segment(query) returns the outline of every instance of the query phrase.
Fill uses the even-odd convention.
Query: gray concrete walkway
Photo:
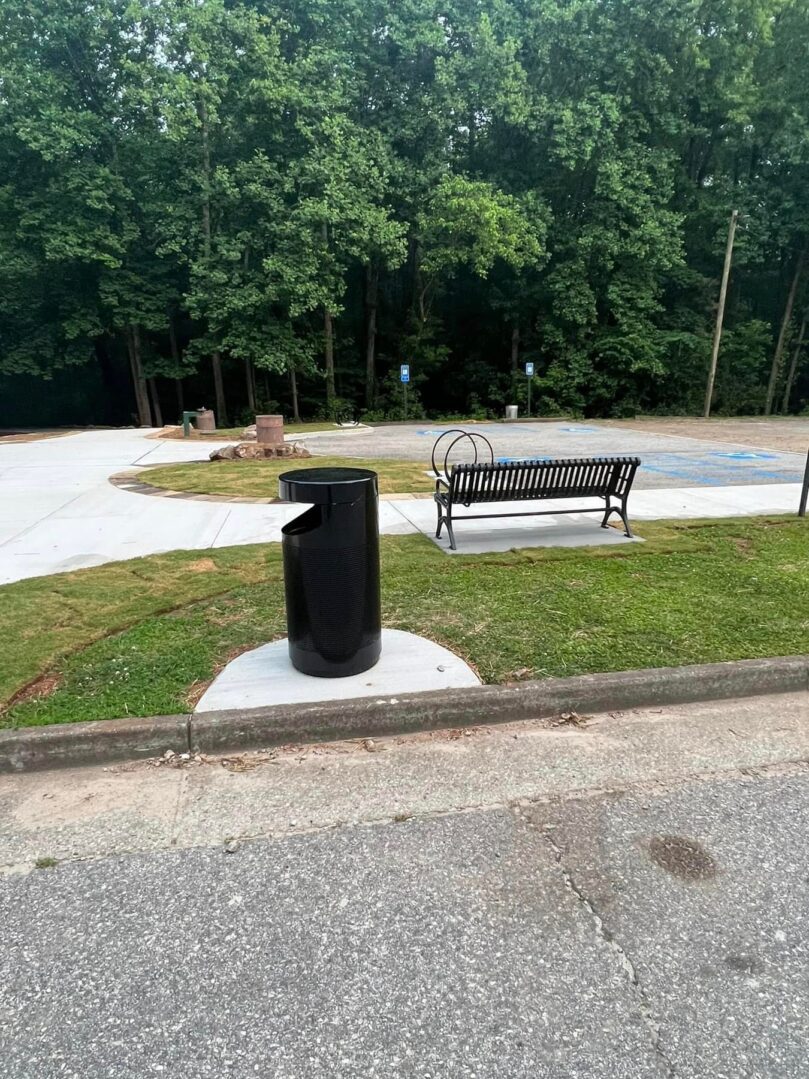
[[[590,718],[550,731],[526,723],[477,731],[294,749],[244,757],[5,777],[0,782],[0,1038],[3,1075],[11,1079],[184,1077],[490,1077],[743,1079],[806,1076],[809,1017],[806,837],[809,820],[809,701],[804,694]]]
[[[0,444],[0,584],[178,549],[201,549],[281,540],[281,527],[301,511],[297,506],[234,504],[148,497],[110,485],[109,476],[135,467],[207,458],[211,445],[149,439],[147,430],[90,431],[36,442]],[[765,471],[739,466],[725,486],[680,487],[672,476],[655,479],[650,489],[640,489],[631,496],[630,513],[633,520],[679,517],[709,517],[796,512],[801,485],[787,481],[790,471],[773,472],[777,480],[767,480]],[[503,550],[516,546],[571,545],[623,542],[619,533],[607,534],[598,528],[597,517],[510,518],[499,522],[475,522],[458,528],[460,551]],[[383,534],[434,533],[436,512],[430,500],[406,499],[380,502],[380,529]],[[310,437],[313,453],[374,453],[373,439],[404,430],[396,427],[356,434],[352,431]],[[623,433],[604,427],[612,452],[621,452]],[[431,439],[419,441],[421,458],[428,459]],[[524,445],[529,453],[540,452],[532,436]],[[545,424],[526,428],[544,437]],[[601,434],[599,444],[592,452],[603,452]]]

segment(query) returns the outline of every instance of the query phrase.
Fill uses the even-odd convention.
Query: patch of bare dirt
[[[747,552],[754,546],[752,541],[750,539],[742,537],[732,537],[732,541],[735,547],[741,552]]]
[[[217,572],[217,567],[214,561],[210,558],[203,558],[187,564],[186,569],[190,572],[198,574],[202,573]]]
[[[53,431],[31,431],[0,433],[0,444],[5,443],[26,443],[65,436],[77,433],[77,431],[69,430],[57,430]]]
[[[192,424],[187,440],[185,438],[182,426],[170,426],[163,426],[163,428],[147,437],[151,439],[164,440],[164,439],[194,441],[222,441],[223,437],[222,432],[200,432]]]
[[[27,701],[40,699],[51,695],[63,683],[60,675],[51,672],[33,681],[13,695],[6,706],[6,710],[14,706]]]

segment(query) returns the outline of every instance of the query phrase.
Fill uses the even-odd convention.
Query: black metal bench
[[[538,510],[503,513],[454,515],[454,507],[503,502],[522,502],[554,499],[597,498],[606,503],[601,526],[606,529],[611,513],[618,513],[624,525],[625,535],[632,538],[627,512],[627,500],[640,459],[636,457],[611,456],[603,457],[538,460],[502,463],[456,463],[442,475],[435,470],[437,477],[434,497],[438,514],[436,538],[440,537],[443,528],[446,524],[451,550],[457,550],[452,524],[459,520],[520,516],[555,515],[563,513],[602,512],[602,507],[579,507],[567,510]]]

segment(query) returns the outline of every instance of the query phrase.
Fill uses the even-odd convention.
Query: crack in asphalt
[[[556,842],[550,829],[537,826],[520,806],[514,806],[517,816],[532,830],[539,833],[550,849],[558,867],[566,890],[587,914],[598,938],[609,950],[616,960],[633,996],[643,1022],[651,1037],[653,1051],[667,1079],[677,1079],[677,1072],[673,1063],[667,1055],[662,1044],[662,1024],[657,1020],[636,967],[629,954],[606,926],[603,918],[591,900],[577,882],[564,860],[563,850]]]

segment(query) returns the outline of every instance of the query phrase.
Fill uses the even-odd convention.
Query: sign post
[[[404,419],[407,420],[407,386],[410,380],[410,364],[400,364],[400,379],[403,389],[403,405]]]
[[[525,372],[527,379],[527,416],[531,416],[531,387],[534,374],[534,363],[530,362],[525,364]]]

